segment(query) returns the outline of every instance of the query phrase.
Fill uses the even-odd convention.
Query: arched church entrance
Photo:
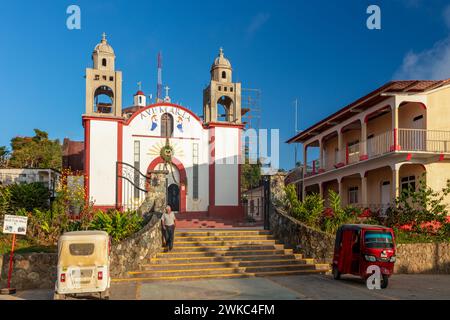
[[[177,158],[172,157],[172,163],[165,165],[164,160],[160,157],[156,157],[150,164],[148,168],[148,172],[156,170],[167,170],[166,183],[167,188],[166,191],[166,196],[167,204],[170,205],[173,211],[186,212],[186,195],[187,177],[185,168],[181,162]]]

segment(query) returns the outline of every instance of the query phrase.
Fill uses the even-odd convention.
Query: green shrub
[[[1,187],[0,188],[0,219],[3,215],[11,213],[10,212],[10,207],[11,195],[10,188],[5,186]]]
[[[9,189],[10,194],[9,203],[9,211],[14,214],[20,209],[24,209],[30,212],[35,209],[44,210],[49,209],[50,192],[44,184],[39,182],[24,184],[13,184],[6,187]]]
[[[112,238],[116,242],[124,239],[139,230],[142,226],[143,222],[143,218],[135,211],[126,211],[122,212],[117,210],[109,210],[105,212],[99,210],[95,214],[93,219],[90,224],[90,230],[102,230],[107,232]]]
[[[434,222],[445,223],[445,219],[448,213],[447,206],[444,202],[445,197],[450,193],[450,180],[447,181],[447,185],[440,191],[435,191],[426,185],[425,177],[421,177],[417,190],[411,189],[403,190],[395,200],[395,205],[391,208],[386,221],[386,224],[391,227],[399,227],[403,225],[412,225],[412,233],[428,233],[430,229],[422,228],[421,225],[425,223]]]
[[[324,202],[320,195],[316,194],[307,195],[302,203],[297,198],[296,190],[294,185],[288,185],[285,189],[286,196],[288,203],[288,209],[293,217],[299,220],[312,226],[316,226],[322,213],[324,209]]]

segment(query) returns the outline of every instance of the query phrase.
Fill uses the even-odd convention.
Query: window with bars
[[[357,204],[358,202],[358,187],[349,187],[348,190],[348,203],[351,204]]]
[[[169,137],[169,138],[172,137],[173,133],[174,125],[174,121],[172,115],[168,113],[164,113],[161,117],[161,136],[166,138]]]
[[[134,191],[134,196],[135,198],[139,198],[139,190],[137,186],[139,186],[139,182],[140,176],[139,178],[140,162],[140,141],[134,141],[134,169],[135,167],[134,174],[134,186],[135,184]]]
[[[409,177],[405,177],[401,178],[401,190],[403,193],[404,189],[405,191],[412,190],[410,191],[415,191],[416,187],[415,176],[407,176]]]
[[[198,143],[194,143],[193,146],[193,199],[196,200],[199,198],[199,168],[198,161],[199,163],[198,147]]]

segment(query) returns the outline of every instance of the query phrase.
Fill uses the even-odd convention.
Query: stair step
[[[205,231],[201,230],[182,230],[178,229],[175,233],[175,237],[180,236],[192,236],[190,237],[197,236],[236,236],[259,235],[271,235],[271,231],[261,230],[251,230],[241,229],[243,230],[235,229],[231,230],[223,229],[218,229]]]
[[[219,250],[209,251],[202,251],[176,252],[172,251],[172,252],[159,253],[157,256],[158,258],[165,257],[177,257],[181,258],[192,257],[200,257],[205,256],[203,257],[232,256],[255,255],[262,255],[285,254],[293,254],[292,249],[276,249],[273,248],[269,249],[262,250],[238,251],[240,250],[230,251]]]
[[[128,272],[129,275],[135,277],[149,277],[172,276],[195,275],[216,274],[220,274],[227,273],[225,274],[240,273],[256,273],[260,272],[283,271],[314,269],[315,271],[315,264],[277,264],[275,265],[262,266],[234,267],[220,267],[187,269],[163,270],[150,270],[134,271]]]
[[[273,245],[277,244],[278,240],[229,240],[221,241],[223,240],[215,241],[189,241],[177,240],[175,237],[174,247],[181,247],[204,246],[227,246],[250,245]]]
[[[249,244],[240,246],[222,245],[208,245],[204,245],[186,246],[176,246],[169,252],[163,252],[167,253],[200,252],[224,251],[229,252],[245,251],[266,250],[281,250],[284,248],[282,244],[266,245],[251,245]]]
[[[249,241],[268,240],[275,240],[272,235],[239,235],[235,236],[231,235],[217,235],[213,236],[175,236],[175,243],[180,242],[198,242],[221,241],[230,241],[228,240],[237,241],[244,241],[251,240]]]
[[[286,259],[274,259],[270,260],[239,261],[206,262],[188,263],[175,263],[171,262],[162,264],[150,264],[142,265],[142,270],[145,271],[170,270],[193,269],[201,269],[203,268],[208,269],[212,268],[235,267],[248,267],[265,266],[269,266],[277,264],[290,265],[303,265],[307,264],[306,260]]]
[[[197,257],[187,257],[176,258],[168,257],[154,258],[150,259],[150,263],[155,264],[178,263],[195,263],[218,262],[248,261],[274,260],[279,260],[302,259],[302,254],[276,254],[272,255],[264,254],[259,255],[252,255],[230,256],[215,256],[203,257],[205,256]]]
[[[330,271],[312,269],[310,270],[302,270],[280,271],[271,271],[265,272],[249,273],[215,274],[193,275],[172,276],[150,277],[140,277],[122,278],[118,278],[112,279],[112,282],[142,282],[165,281],[190,280],[209,279],[239,278],[258,277],[275,276],[298,275],[317,274],[324,273]]]

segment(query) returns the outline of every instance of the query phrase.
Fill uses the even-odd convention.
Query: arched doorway
[[[167,204],[171,207],[172,211],[179,211],[180,205],[180,196],[179,189],[178,185],[173,183],[174,184],[169,185],[167,192]]]
[[[176,158],[172,156],[172,165],[177,168],[178,176],[175,172],[175,180],[178,182],[174,184],[178,187],[179,200],[178,203],[179,205],[178,209],[179,213],[186,212],[186,193],[187,179],[186,170],[182,163]],[[159,156],[152,161],[148,167],[147,172],[154,170],[158,164],[163,164],[164,160]],[[169,176],[168,187],[173,184]]]

